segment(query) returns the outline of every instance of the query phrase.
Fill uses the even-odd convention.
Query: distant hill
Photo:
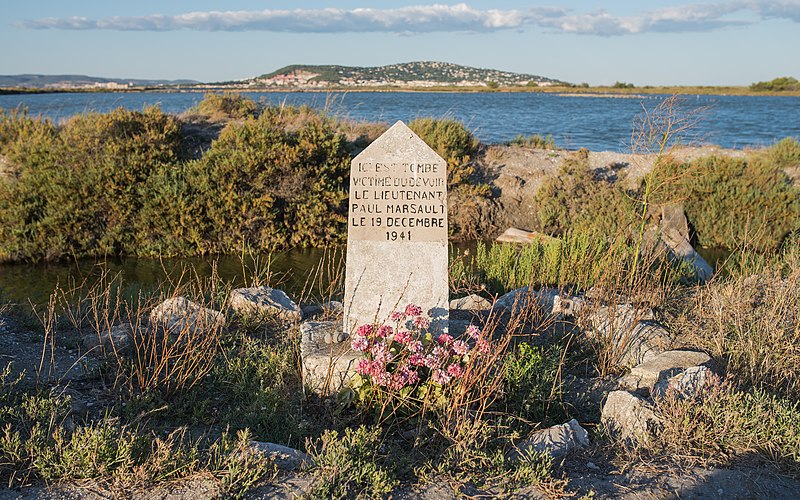
[[[422,61],[375,67],[356,67],[332,65],[290,65],[268,74],[249,79],[242,82],[252,86],[296,87],[305,88],[337,86],[352,87],[426,87],[446,85],[451,86],[501,86],[532,85],[547,86],[565,83],[558,80],[537,75],[515,73],[490,69],[476,68],[449,63]]]
[[[45,89],[50,88],[57,89],[114,88],[119,88],[151,86],[191,85],[199,83],[192,80],[155,80],[106,78],[81,75],[55,75],[23,74],[21,75],[0,75],[0,88],[26,88]]]

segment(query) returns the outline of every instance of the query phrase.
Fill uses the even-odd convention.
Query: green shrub
[[[696,457],[717,464],[728,464],[739,458],[755,453],[768,460],[784,467],[793,474],[800,472],[800,435],[796,424],[800,416],[800,409],[796,400],[781,399],[759,390],[746,392],[739,391],[734,384],[713,381],[703,393],[702,398],[688,399],[671,394],[657,402],[656,413],[661,419],[661,423],[655,430],[654,451],[659,451],[672,458],[679,457],[685,459]]]
[[[447,180],[449,189],[461,184],[470,182],[471,178],[475,173],[475,169],[470,164],[471,159],[477,151],[479,143],[472,133],[467,129],[462,122],[452,119],[418,118],[409,123],[409,127],[414,132],[446,161],[448,170]]]
[[[254,101],[240,94],[229,92],[222,93],[206,93],[202,101],[191,111],[206,116],[212,120],[217,121],[235,119],[243,119],[257,116],[260,111],[260,106]]]
[[[637,218],[634,203],[621,187],[621,182],[613,183],[596,177],[589,165],[588,150],[582,149],[565,159],[557,175],[547,180],[536,194],[533,205],[538,207],[538,221],[537,228],[549,234],[559,236],[571,231],[598,234],[613,240],[623,234],[627,234]]]
[[[535,134],[527,136],[520,134],[509,142],[509,145],[513,146],[526,147],[538,149],[558,149],[552,136],[548,134],[545,138],[538,134]]]
[[[800,83],[796,78],[790,77],[779,77],[769,81],[756,82],[750,85],[750,89],[757,92],[770,91],[778,92],[783,91],[793,91],[800,90]]]
[[[214,194],[196,199],[198,211],[207,217],[203,239],[211,245],[210,251],[229,252],[245,246],[256,249],[273,249],[290,246],[324,246],[341,241],[345,233],[347,192],[346,187],[349,171],[349,157],[346,152],[343,139],[325,117],[319,114],[306,116],[297,124],[297,112],[269,108],[257,118],[229,124],[202,159],[195,181]],[[294,122],[296,131],[286,128]]]
[[[139,189],[142,183],[166,164],[176,161],[180,138],[179,124],[175,118],[164,114],[155,107],[140,112],[119,109],[107,114],[89,114],[76,116],[59,128],[51,131],[47,124],[22,127],[34,133],[19,135],[15,142],[7,145],[18,165],[17,181],[0,183],[0,253],[15,258],[35,259],[131,252],[133,240],[132,222],[138,215],[143,198]],[[17,116],[17,123],[26,123],[27,117]],[[25,151],[36,152],[29,156],[16,156]]]
[[[504,410],[527,421],[547,423],[565,416],[561,404],[561,351],[556,347],[545,349],[524,343],[504,359],[504,379],[505,385]]]
[[[663,200],[683,200],[688,218],[695,230],[700,244],[706,247],[736,248],[744,244],[760,251],[776,249],[789,232],[800,228],[800,190],[792,185],[782,167],[784,162],[791,161],[797,154],[795,141],[786,141],[747,159],[724,157],[707,157],[696,160],[689,165],[665,164],[659,174],[673,181],[663,183],[663,190],[657,196]]]
[[[388,494],[398,482],[392,477],[391,470],[386,468],[380,456],[380,427],[369,428],[362,426],[354,430],[347,428],[342,436],[337,431],[326,431],[321,437],[317,446],[312,447],[308,450],[316,465],[311,495],[318,498],[354,498],[359,497],[372,498],[381,497]]]

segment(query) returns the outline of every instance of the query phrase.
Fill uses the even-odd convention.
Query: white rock
[[[316,392],[327,394],[338,391],[353,377],[358,360],[362,358],[362,353],[351,349],[349,342],[333,343],[325,342],[325,335],[330,335],[332,331],[339,331],[340,327],[335,322],[309,322],[304,324],[308,326],[301,330],[301,358],[303,381],[305,386]]]
[[[698,396],[714,375],[711,369],[706,366],[693,366],[668,379],[663,379],[656,383],[652,392],[653,397],[663,397],[670,389],[683,398],[692,398]]]
[[[251,448],[260,453],[266,454],[269,458],[273,460],[279,469],[284,470],[295,470],[310,467],[314,464],[313,459],[301,451],[285,446],[267,442],[254,441],[250,441]]]
[[[509,292],[497,299],[492,308],[494,310],[505,310],[515,314],[526,311],[530,306],[535,306],[549,314],[553,310],[553,306],[555,299],[559,294],[558,289],[546,288],[538,290],[534,290],[526,286]]]
[[[669,385],[668,380],[683,373],[688,368],[703,365],[712,360],[706,353],[694,351],[682,351],[674,350],[661,353],[632,368],[629,374],[620,380],[620,385],[631,390],[645,389],[651,393],[656,385],[662,384],[664,391]]]
[[[611,432],[619,435],[622,439],[632,442],[645,443],[649,442],[649,429],[659,421],[651,406],[646,400],[627,391],[613,391],[609,393],[601,413],[601,421],[608,427]]]
[[[175,297],[166,300],[151,310],[150,315],[150,320],[153,325],[164,329],[173,334],[181,335],[186,330],[194,334],[219,328],[225,326],[225,318],[222,313],[202,306],[183,297]]]
[[[547,452],[554,457],[560,457],[575,449],[589,446],[589,440],[587,431],[579,424],[577,420],[573,419],[566,423],[535,432],[525,441],[516,447],[516,454],[518,455],[527,451]]]
[[[230,300],[230,304],[232,309],[241,314],[256,314],[272,316],[287,321],[298,321],[302,319],[302,312],[298,305],[288,297],[286,293],[281,290],[263,286],[262,287],[242,288],[232,290]]]
[[[86,351],[99,354],[110,354],[116,352],[118,353],[126,350],[132,345],[132,325],[128,323],[113,326],[110,330],[86,335],[82,340],[82,345]]]
[[[474,311],[482,311],[490,309],[492,306],[491,302],[482,296],[475,294],[471,294],[467,296],[450,300],[449,307],[451,310]]]

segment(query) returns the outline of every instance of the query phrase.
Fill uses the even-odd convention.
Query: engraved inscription
[[[446,241],[447,235],[446,191],[446,163],[394,162],[367,162],[357,161],[352,166],[351,172],[348,232],[350,239],[402,242],[415,241]]]

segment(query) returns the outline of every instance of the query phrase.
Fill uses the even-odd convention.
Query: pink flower
[[[430,354],[425,356],[424,361],[424,365],[427,367],[432,369],[437,367],[438,366],[440,362],[438,357],[432,354]]]
[[[369,351],[372,355],[375,362],[388,363],[393,357],[385,343],[379,343],[372,346]]]
[[[427,329],[430,325],[429,320],[421,316],[419,316],[414,319],[413,323],[414,327],[418,329],[423,330]]]
[[[409,316],[418,316],[422,314],[422,309],[420,306],[413,304],[408,304],[405,309],[405,314]]]
[[[449,357],[449,350],[440,346],[438,346],[433,349],[432,354],[436,361],[440,363],[448,357]]]
[[[463,368],[459,365],[455,363],[451,363],[447,368],[447,371],[449,375],[455,378],[458,378],[462,376],[464,372],[463,373]]]
[[[424,350],[424,346],[422,342],[417,340],[409,342],[408,346],[408,350],[416,354],[421,354]]]
[[[401,312],[393,312],[390,316],[391,321],[399,322],[405,319],[405,315]]]
[[[386,338],[391,336],[394,332],[393,328],[387,325],[383,325],[379,327],[377,331],[376,336],[380,338]]]
[[[466,354],[469,350],[469,345],[465,341],[461,340],[457,340],[453,342],[452,348],[456,355],[462,356]]]
[[[366,337],[370,335],[373,331],[374,327],[372,324],[364,324],[359,327],[356,332],[357,335],[362,337]]]
[[[401,344],[408,344],[412,342],[413,337],[410,331],[402,330],[396,333],[394,337],[395,341]]]
[[[369,340],[362,336],[355,336],[351,341],[351,345],[352,349],[363,352],[369,350]]]
[[[376,384],[380,386],[385,386],[383,387],[389,386],[392,380],[391,374],[385,371],[376,374],[373,372],[373,378]]]
[[[411,365],[418,366],[426,366],[426,358],[420,354],[412,354],[408,359],[408,361]]]
[[[447,374],[444,370],[437,369],[434,370],[432,378],[435,383],[439,385],[445,385],[451,380],[451,376]]]
[[[356,368],[356,372],[363,376],[367,375],[371,372],[372,364],[370,360],[366,359],[361,359],[358,363]]]
[[[453,340],[453,337],[448,334],[444,333],[441,333],[436,339],[439,344],[444,345],[448,345],[452,344]]]
[[[480,337],[481,331],[477,326],[473,325],[469,325],[466,330],[467,335],[471,337],[472,339],[476,340]]]
[[[479,352],[483,354],[489,354],[491,351],[491,344],[487,341],[483,339],[479,339],[477,342],[476,347]]]

